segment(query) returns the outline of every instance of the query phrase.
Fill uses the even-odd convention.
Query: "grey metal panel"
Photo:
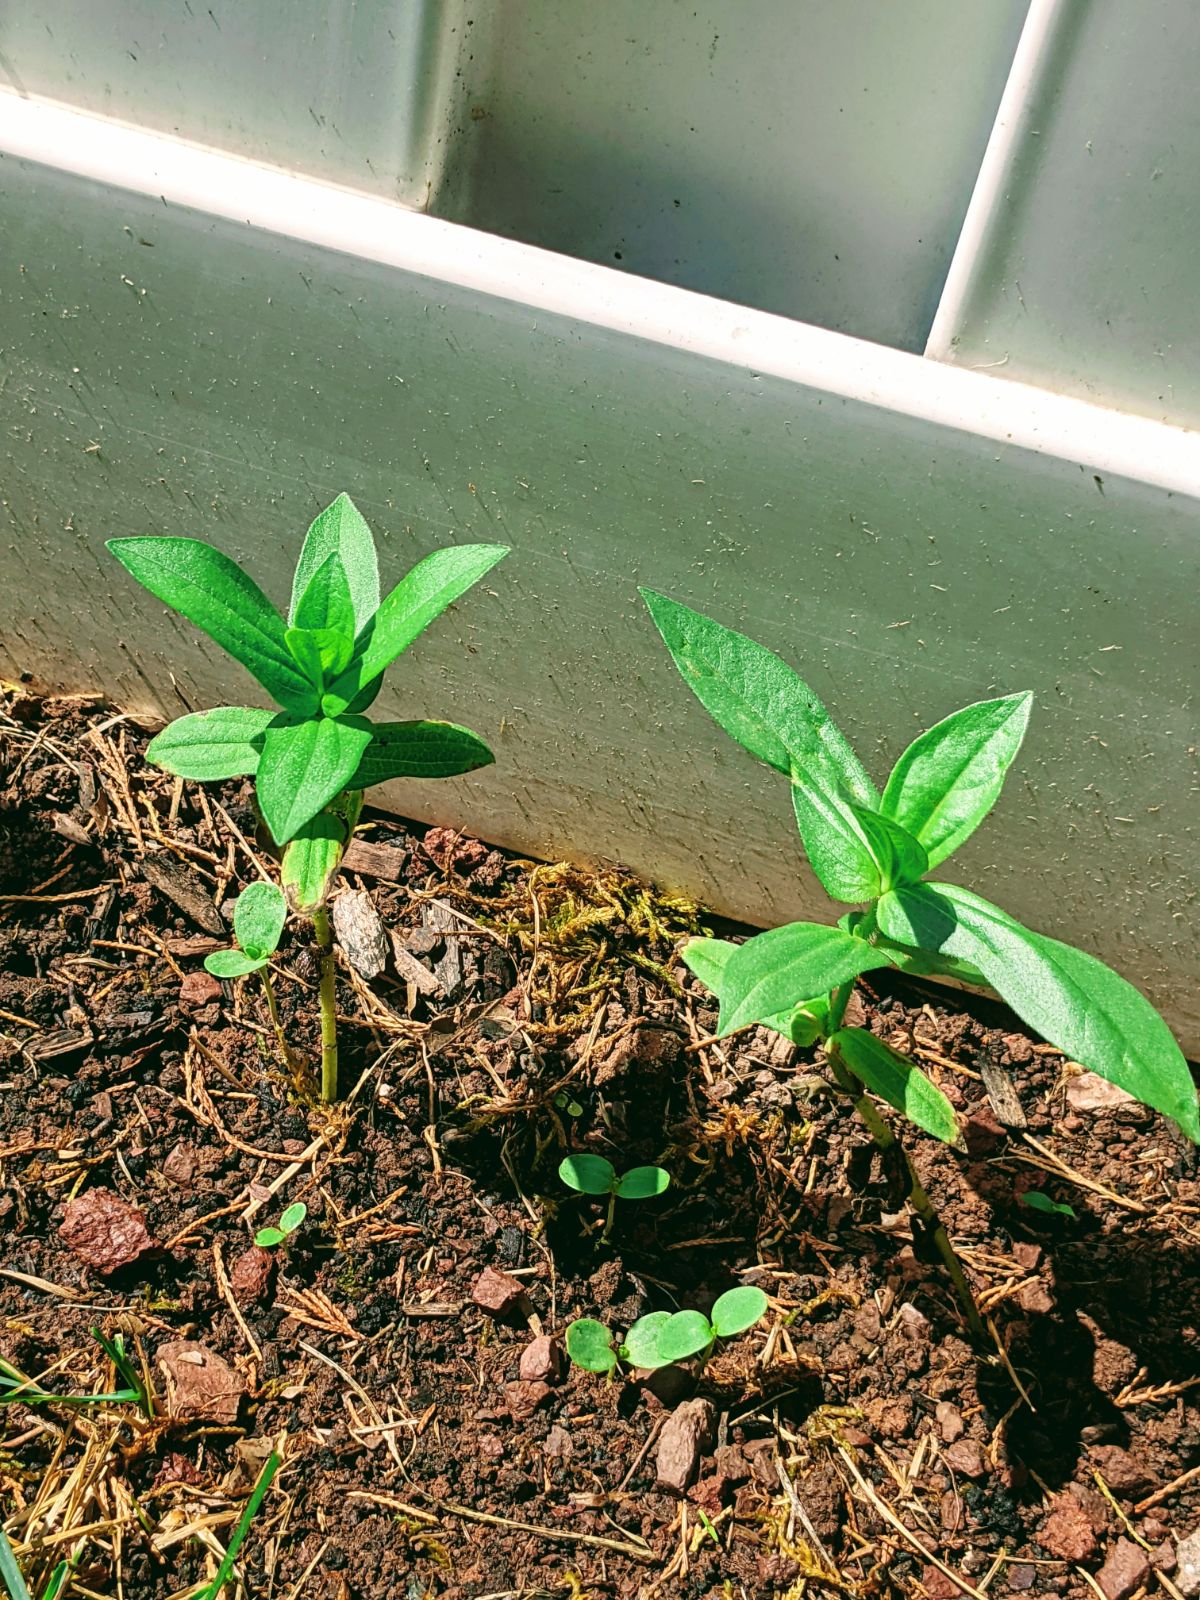
[[[86,110],[421,206],[440,176],[448,125],[461,114],[464,88],[457,71],[470,57],[467,0],[211,0],[40,0],[0,7],[0,82]]]
[[[1188,426],[1200,425],[1200,310],[1195,266],[1200,250],[1200,195],[1195,178],[1200,159],[1200,18],[1193,0],[1156,0],[1152,5],[1131,5],[1125,0],[1067,0],[1058,9],[992,202],[961,302],[937,351],[951,360]]]
[[[796,851],[784,782],[743,755],[715,730],[673,671],[633,590],[644,581],[711,611],[784,652],[825,697],[878,778],[914,730],[984,693],[1033,687],[1038,709],[1025,753],[993,820],[955,859],[956,871],[1037,927],[1078,939],[1143,983],[1193,1048],[1200,1043],[1194,980],[1195,870],[1196,501],[1175,494],[928,421],[140,198],[9,158],[0,161],[8,249],[0,266],[0,512],[0,669],[169,711],[253,693],[244,675],[132,584],[100,549],[113,533],[186,533],[210,539],[242,560],[279,600],[306,520],[340,488],[350,488],[382,536],[385,573],[393,578],[432,544],[503,536],[515,554],[412,649],[378,709],[462,719],[494,742],[499,764],[477,779],[394,790],[397,807],[545,855],[594,853],[626,862],[755,921],[828,911]]]
[[[603,0],[492,0],[481,62],[493,64],[450,151],[447,182],[431,203],[438,215],[597,262],[910,350],[922,349],[1010,65],[1028,0],[903,0],[655,0]]]

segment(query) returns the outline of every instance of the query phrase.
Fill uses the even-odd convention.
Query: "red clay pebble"
[[[927,1565],[921,1568],[920,1584],[930,1600],[960,1600],[965,1593],[965,1589],[951,1577],[933,1565]]]
[[[1089,1453],[1092,1461],[1107,1485],[1117,1495],[1132,1497],[1144,1493],[1155,1481],[1144,1465],[1119,1446],[1094,1446]]]
[[[242,1399],[246,1392],[244,1379],[213,1352],[194,1340],[176,1340],[159,1349],[157,1361],[166,1379],[168,1414],[173,1418],[229,1425],[236,1422]]]
[[[948,1446],[944,1453],[945,1462],[957,1473],[973,1480],[982,1478],[987,1474],[988,1468],[981,1448],[977,1441],[969,1438],[962,1438]]]
[[[1055,1496],[1051,1503],[1051,1511],[1037,1535],[1038,1541],[1051,1556],[1070,1562],[1084,1562],[1096,1552],[1096,1539],[1092,1524],[1076,1497],[1067,1491]]]
[[[552,1383],[556,1381],[561,1366],[559,1350],[555,1341],[547,1336],[537,1336],[522,1352],[519,1365],[519,1377],[526,1382],[548,1381]]]
[[[189,1007],[200,1007],[221,997],[221,983],[206,971],[198,970],[185,975],[180,987],[179,1000],[181,1005]]]
[[[1077,1112],[1104,1112],[1118,1107],[1136,1103],[1134,1097],[1125,1090],[1092,1072],[1085,1072],[1070,1080],[1066,1088],[1066,1101]]]
[[[965,1430],[965,1424],[959,1409],[947,1401],[939,1401],[935,1409],[935,1417],[943,1442],[947,1444],[952,1444],[961,1438]]]
[[[664,1426],[659,1439],[656,1460],[656,1473],[659,1486],[667,1491],[683,1496],[695,1478],[702,1454],[711,1442],[716,1418],[715,1407],[711,1401],[700,1398],[686,1401],[676,1409]]]
[[[143,1213],[110,1190],[98,1188],[85,1191],[67,1203],[59,1234],[76,1256],[106,1276],[135,1262],[145,1253],[157,1247],[147,1230]]]
[[[198,1171],[199,1161],[195,1146],[186,1142],[179,1142],[170,1151],[163,1164],[163,1174],[173,1183],[181,1187],[190,1187]]]
[[[505,1384],[504,1389],[505,1401],[514,1420],[519,1421],[528,1420],[549,1397],[552,1393],[550,1386],[543,1381],[531,1382],[518,1381]]]
[[[248,1304],[261,1300],[267,1293],[275,1266],[275,1262],[271,1252],[259,1246],[252,1245],[241,1254],[233,1264],[230,1274],[230,1285],[235,1298],[239,1304]]]
[[[1119,1536],[1097,1574],[1097,1583],[1108,1600],[1126,1600],[1149,1579],[1151,1572],[1150,1560],[1146,1552],[1131,1540]]]
[[[471,1291],[471,1298],[476,1305],[497,1317],[506,1316],[525,1299],[525,1290],[520,1281],[494,1267],[487,1267],[478,1277]]]
[[[976,1108],[967,1118],[963,1130],[963,1135],[969,1154],[974,1157],[990,1154],[1001,1147],[1007,1141],[1008,1133],[987,1103]]]

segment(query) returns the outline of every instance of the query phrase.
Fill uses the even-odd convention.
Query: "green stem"
[[[270,1019],[285,1066],[291,1071],[294,1063],[291,1051],[286,1041],[279,1013],[273,984],[270,977],[269,968],[265,966],[260,970]]]
[[[902,1157],[908,1185],[906,1199],[924,1225],[951,1280],[972,1336],[979,1343],[986,1342],[986,1329],[963,1268],[947,1232],[918,1174],[906,1149],[870,1099],[861,1080],[856,1077],[836,1049],[828,1049],[828,1058],[837,1083],[852,1099],[856,1111],[866,1126],[876,1146],[883,1152],[896,1147]]]
[[[320,956],[320,1003],[322,1058],[321,1063],[321,1099],[327,1103],[333,1103],[338,1098],[338,1055],[336,1015],[335,968],[332,930],[326,908],[322,905],[313,910],[313,923]]]

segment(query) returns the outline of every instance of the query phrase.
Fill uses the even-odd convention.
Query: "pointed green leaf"
[[[313,631],[289,627],[285,633],[285,644],[294,662],[319,696],[323,690],[325,678],[320,639]]]
[[[621,1356],[630,1366],[645,1370],[655,1370],[666,1363],[659,1353],[658,1340],[662,1328],[670,1321],[671,1313],[664,1311],[656,1311],[641,1317],[629,1328],[621,1347]]]
[[[0,1578],[10,1600],[30,1600],[30,1596],[14,1552],[5,1529],[0,1525]]]
[[[664,1363],[683,1361],[707,1349],[712,1342],[713,1329],[707,1317],[695,1310],[684,1310],[673,1314],[657,1331],[656,1345],[659,1358]]]
[[[560,1179],[568,1186],[582,1193],[595,1196],[609,1194],[615,1189],[616,1173],[612,1163],[604,1158],[586,1153],[579,1153],[564,1158],[558,1169]]]
[[[289,626],[305,630],[331,630],[344,636],[352,644],[357,631],[355,612],[346,571],[340,555],[336,550],[330,552],[313,574],[289,618]]]
[[[268,957],[275,952],[286,920],[287,904],[283,891],[272,882],[258,881],[248,886],[238,897],[234,910],[234,931],[239,945],[246,954],[255,958]]]
[[[1032,705],[1032,694],[1027,692],[972,704],[958,711],[919,736],[900,757],[887,782],[880,810],[904,826],[926,848],[930,869],[945,859],[973,832],[997,800],[1007,772],[1023,741]]]
[[[370,726],[363,718],[343,717],[271,725],[265,732],[256,785],[262,815],[276,842],[283,845],[348,785],[371,738]]]
[[[753,1286],[740,1286],[727,1291],[718,1298],[713,1307],[710,1320],[714,1330],[719,1337],[728,1339],[746,1331],[758,1323],[768,1310],[768,1298],[762,1290]]]
[[[780,1034],[799,1047],[809,1047],[821,1037],[828,1017],[828,1000],[823,997],[807,1000],[777,1015],[761,1019],[760,1025]],[[730,942],[706,938],[692,938],[680,949],[681,958],[695,976],[709,988],[719,1001],[721,994],[721,982],[726,965],[738,947]]]
[[[797,769],[792,776],[791,794],[796,822],[805,853],[816,877],[831,898],[854,904],[872,900],[882,891],[879,871],[851,802],[819,781],[813,782],[810,775]]]
[[[1051,938],[1027,930],[1000,909],[964,889],[944,884],[921,884],[886,895],[877,906],[880,930],[889,938],[962,959],[977,968],[1024,1022],[1072,1058],[1177,1122],[1189,1137],[1200,1144],[1200,1106],[1187,1062],[1162,1018],[1134,987],[1097,959]]]
[[[106,547],[147,590],[206,632],[215,642],[246,667],[280,704],[296,714],[306,715],[317,706],[313,688],[296,666],[286,647],[283,621],[255,582],[224,554],[199,540],[172,537],[110,539]]]
[[[1026,1191],[1018,1196],[1019,1202],[1025,1207],[1044,1214],[1061,1215],[1077,1220],[1077,1214],[1069,1204],[1056,1202],[1042,1191]]]
[[[455,776],[494,763],[494,756],[481,739],[469,730],[447,722],[429,721],[411,721],[372,724],[372,739],[352,780],[352,787],[362,789],[400,777],[429,779]]]
[[[834,1034],[829,1041],[829,1050],[837,1051],[850,1069],[869,1089],[927,1133],[949,1144],[957,1144],[960,1136],[958,1121],[949,1100],[915,1064],[864,1029],[847,1027]]]
[[[262,737],[277,714],[271,711],[242,707],[220,707],[179,717],[151,740],[146,753],[147,759],[177,776],[198,781],[217,781],[255,773],[260,758]]]
[[[640,1199],[653,1197],[662,1194],[670,1186],[670,1177],[666,1171],[656,1166],[639,1166],[626,1171],[617,1182],[615,1192],[619,1199]]]
[[[311,523],[295,572],[289,615],[289,623],[306,626],[299,618],[300,605],[315,574],[331,554],[337,554],[341,561],[355,617],[352,633],[361,632],[379,605],[380,589],[377,556],[370,528],[347,494],[343,493]]]
[[[924,847],[902,826],[872,809],[853,805],[852,809],[879,874],[881,893],[900,884],[918,881],[928,869],[928,859]]]
[[[574,1364],[584,1370],[599,1373],[609,1373],[617,1364],[617,1358],[611,1346],[611,1336],[608,1329],[599,1321],[589,1318],[579,1318],[568,1325],[565,1339],[568,1356]]]
[[[261,969],[267,965],[268,956],[255,957],[242,950],[227,948],[210,953],[204,960],[204,966],[209,973],[221,979],[230,979],[243,976]]]
[[[724,970],[718,1033],[722,1037],[744,1026],[773,1017],[795,1005],[797,996],[824,995],[863,972],[892,964],[889,955],[844,930],[801,921],[760,934],[738,948]]]
[[[470,545],[439,549],[419,562],[380,604],[378,609],[359,634],[351,664],[335,682],[322,703],[331,715],[349,705],[437,616],[475,584],[509,551],[509,547],[497,545]]]
[[[281,882],[294,911],[307,915],[325,903],[362,809],[362,792],[351,789],[345,792],[298,830],[283,852],[281,871]]]

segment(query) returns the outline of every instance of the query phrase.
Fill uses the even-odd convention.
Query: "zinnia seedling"
[[[295,1202],[287,1207],[280,1216],[276,1225],[265,1227],[257,1231],[254,1237],[254,1244],[262,1248],[273,1248],[285,1243],[292,1234],[301,1226],[307,1215],[307,1205],[303,1202]]]
[[[948,1100],[914,1062],[862,1029],[842,1025],[854,981],[868,970],[892,966],[923,974],[942,974],[995,990],[1033,1030],[1076,1060],[1177,1122],[1190,1139],[1200,1142],[1200,1105],[1186,1060],[1160,1016],[1128,982],[1089,954],[1025,928],[1005,912],[964,888],[924,879],[969,837],[993,806],[1025,733],[1033,696],[1024,692],[969,705],[922,734],[899,757],[881,794],[809,685],[765,647],[653,591],[640,591],[683,678],[718,724],[751,754],[787,776],[802,844],[813,871],[831,898],[866,908],[846,913],[835,927],[800,921],[764,933],[737,947],[718,940],[693,940],[683,949],[684,962],[718,995],[720,1036],[758,1022],[800,1043],[823,1042],[837,1085],[851,1096],[879,1145],[896,1141],[865,1091],[878,1096],[925,1131],[950,1144],[959,1141],[958,1121]],[[960,1266],[915,1173],[910,1171],[910,1198],[950,1270],[976,1334],[983,1330]]]
[[[713,1305],[711,1318],[696,1310],[650,1312],[632,1325],[621,1343],[614,1347],[610,1330],[593,1318],[576,1319],[566,1330],[566,1351],[574,1364],[591,1372],[611,1373],[619,1363],[649,1371],[698,1356],[707,1361],[717,1339],[730,1339],[750,1329],[764,1316],[769,1306],[765,1293],[754,1286],[741,1286],[723,1293]]]
[[[564,1158],[558,1169],[561,1181],[582,1194],[610,1197],[603,1237],[607,1241],[613,1224],[617,1199],[645,1199],[661,1194],[670,1186],[670,1176],[664,1169],[656,1166],[641,1166],[629,1169],[619,1177],[612,1163],[603,1157],[582,1153]]]
[[[282,709],[223,707],[178,718],[150,743],[147,758],[180,777],[208,782],[253,774],[262,820],[283,850],[282,881],[293,909],[311,918],[321,952],[322,1096],[329,1101],[337,1095],[337,1049],[332,936],[326,905],[329,890],[359,816],[365,788],[398,777],[438,778],[461,774],[493,762],[491,751],[473,732],[434,720],[372,723],[363,715],[381,689],[383,671],[425,628],[508,553],[500,544],[441,548],[425,558],[381,601],[377,554],[369,526],[344,493],[311,524],[300,554],[286,621],[253,580],[224,554],[198,540],[170,537],[109,540],[108,549],[145,588],[198,626],[247,669]]]
[[[260,881],[248,886],[239,896],[234,909],[234,932],[238,947],[218,950],[207,956],[203,965],[211,974],[221,979],[230,979],[260,971],[272,1026],[285,1061],[290,1067],[292,1058],[284,1036],[269,970],[269,961],[276,951],[287,917],[287,900],[282,890],[270,882]]]

